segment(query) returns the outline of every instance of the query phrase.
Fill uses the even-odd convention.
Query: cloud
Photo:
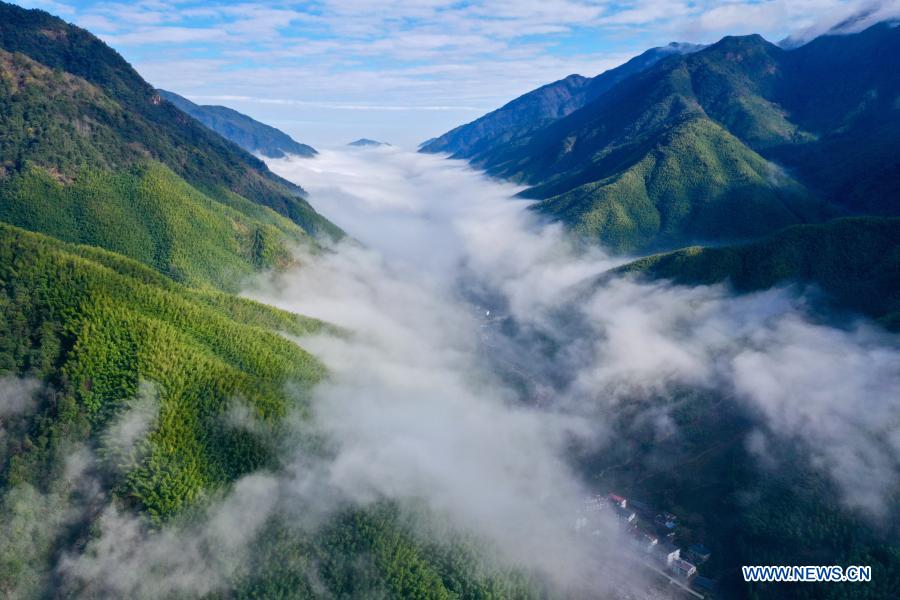
[[[863,322],[839,329],[810,318],[798,291],[784,288],[736,297],[722,286],[681,287],[626,278],[597,279],[620,260],[572,245],[559,227],[539,222],[514,195],[518,187],[489,179],[459,162],[387,148],[321,153],[316,159],[270,161],[273,170],[306,186],[315,205],[359,240],[301,260],[302,268],[262,278],[249,294],[264,301],[337,324],[350,334],[317,334],[298,341],[327,365],[331,376],[313,390],[310,415],[290,415],[283,429],[269,436],[279,455],[279,467],[246,475],[183,518],[155,527],[102,493],[99,483],[110,463],[83,450],[70,453],[65,489],[79,489],[78,497],[19,488],[8,502],[28,501],[37,511],[16,512],[39,542],[78,518],[95,522],[93,537],[61,554],[53,572],[65,593],[78,597],[157,597],[168,594],[204,595],[222,592],[251,573],[259,538],[273,522],[309,540],[344,507],[371,508],[388,501],[402,508],[408,523],[432,544],[441,525],[477,543],[500,567],[519,567],[541,575],[563,595],[653,596],[653,581],[644,577],[620,527],[610,515],[598,517],[597,535],[577,534],[573,524],[586,495],[609,491],[587,482],[573,464],[574,446],[605,452],[620,440],[613,423],[620,410],[637,406],[660,440],[680,435],[664,399],[684,387],[712,391],[743,406],[754,423],[742,445],[751,456],[763,457],[760,478],[783,466],[773,450],[784,439],[803,448],[789,466],[808,465],[832,480],[847,508],[886,522],[892,519],[890,499],[900,485],[900,353],[894,336]],[[140,448],[158,413],[153,392],[144,388],[101,436],[104,448],[126,455]],[[259,433],[261,425],[237,399],[222,417],[231,425]],[[0,549],[36,557],[40,551],[0,544]]]
[[[859,2],[843,3],[817,15],[816,19],[812,23],[793,32],[784,42],[784,46],[791,47],[801,45],[817,37],[825,34],[834,35],[842,35],[856,33],[880,22],[900,19],[900,0],[864,0]]]
[[[599,285],[589,283],[618,262],[597,251],[575,250],[558,227],[541,224],[524,209],[527,203],[509,198],[518,188],[488,179],[458,162],[386,148],[368,152],[324,153],[314,161],[284,160],[270,163],[274,170],[305,185],[319,209],[379,254],[345,249],[289,277],[282,292],[262,299],[357,330],[373,348],[344,341],[317,340],[312,345],[349,388],[335,387],[319,414],[333,425],[336,438],[350,440],[351,455],[383,457],[394,476],[376,476],[385,484],[414,487],[403,473],[418,466],[426,474],[440,473],[439,465],[429,465],[428,444],[460,444],[459,457],[490,430],[450,432],[451,440],[440,436],[441,428],[455,425],[452,414],[479,414],[499,428],[497,436],[518,448],[540,449],[548,466],[567,440],[605,436],[599,419],[614,415],[619,404],[660,397],[686,387],[708,390],[737,399],[769,435],[802,443],[811,466],[832,480],[848,506],[876,518],[888,517],[889,500],[900,486],[900,357],[895,338],[863,322],[843,330],[813,321],[798,290],[788,288],[735,297],[723,286],[682,287],[616,277]],[[509,406],[510,387],[485,384],[475,373],[504,373],[527,383],[526,406],[551,409],[539,419],[549,428],[503,433],[503,423],[524,427],[516,411],[491,413],[489,406]],[[382,434],[399,443],[410,429],[410,447],[393,455]],[[474,394],[458,384],[473,379],[481,392]],[[652,417],[664,429],[673,425],[662,413]],[[503,459],[503,450],[489,445],[487,454]],[[539,480],[541,460],[529,456]],[[424,440],[415,437],[418,422],[423,422]],[[403,465],[398,457],[406,455],[417,464]],[[443,379],[447,366],[454,377]]]
[[[25,379],[9,376],[2,376],[0,380],[0,424],[2,424],[2,419],[17,416],[29,411],[34,407],[35,401],[34,396],[40,387],[40,383],[32,379]]]
[[[891,517],[889,499],[900,483],[900,429],[897,425],[900,414],[900,351],[879,333],[864,326],[848,331],[812,325],[792,314],[778,320],[776,327],[762,329],[753,334],[753,341],[732,358],[733,378],[737,393],[746,398],[763,413],[770,428],[774,433],[798,437],[807,442],[815,466],[831,475],[841,487],[845,501],[851,506],[883,518]]]
[[[97,519],[97,534],[83,550],[64,554],[58,563],[57,572],[65,589],[78,597],[104,597],[155,598],[182,595],[202,596],[220,589],[247,563],[251,544],[271,515],[277,498],[277,479],[263,474],[256,474],[239,480],[226,498],[211,505],[203,515],[187,526],[172,525],[154,530],[142,519],[124,511],[115,504],[108,504]]]
[[[159,415],[160,408],[158,391],[152,383],[141,382],[138,393],[135,398],[126,400],[124,408],[115,416],[102,435],[101,450],[102,455],[113,468],[120,473],[125,473],[138,466],[149,450],[148,437]]]

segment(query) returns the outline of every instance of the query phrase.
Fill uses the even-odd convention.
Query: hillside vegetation
[[[287,219],[238,195],[224,196],[230,203],[218,202],[189,185],[165,166],[155,161],[148,161],[120,171],[84,169],[67,182],[60,182],[44,169],[34,166],[10,176],[0,190],[0,220],[34,231],[43,232],[62,240],[99,246],[140,261],[181,282],[236,291],[247,277],[260,268],[285,266],[292,261],[290,246],[314,243],[305,232]]]
[[[188,289],[133,261],[99,249],[71,245],[5,225],[0,225],[0,302],[3,306],[0,328],[0,371],[49,381],[58,394],[35,423],[22,447],[5,463],[3,481],[9,484],[52,476],[49,461],[72,441],[84,441],[137,394],[140,381],[152,381],[159,393],[159,419],[150,437],[150,450],[144,460],[129,471],[119,492],[159,518],[168,517],[208,489],[265,464],[264,444],[223,426],[220,417],[230,401],[239,398],[264,420],[276,420],[298,401],[286,396],[286,384],[293,381],[309,388],[323,376],[324,370],[315,359],[277,333],[280,329],[297,335],[317,330],[322,324],[245,300],[224,301],[218,293]]]
[[[900,177],[900,160],[895,150],[900,140],[900,28],[881,23],[857,34],[824,36],[793,50],[780,49],[757,35],[723,38],[720,42],[692,53],[671,55],[615,81],[581,106],[554,115],[547,111],[533,123],[516,123],[511,118],[513,106],[535,102],[557,83],[535,91],[422,147],[427,151],[450,150],[493,175],[533,186],[522,195],[539,200],[534,209],[566,223],[588,238],[623,252],[646,252],[700,242],[731,242],[744,237],[759,237],[788,225],[812,223],[847,214],[900,215],[896,192]],[[495,129],[486,125],[505,117],[501,143],[494,144]]]
[[[89,33],[40,11],[28,11],[0,2],[0,196],[28,201],[28,194],[22,194],[23,179],[34,181],[36,168],[66,187],[88,174],[103,174],[120,182],[144,170],[154,171],[159,162],[185,182],[169,191],[184,192],[190,188],[212,201],[243,212],[245,224],[250,230],[262,230],[279,219],[249,208],[248,204],[273,210],[297,226],[286,236],[280,234],[282,246],[307,236],[341,237],[340,230],[316,213],[304,198],[301,189],[269,172],[263,162],[201,125],[161,98],[119,55]],[[82,214],[84,227],[101,227],[109,222],[88,222],[95,215]],[[169,205],[192,201],[177,193],[166,199]],[[165,235],[145,223],[145,227],[152,236]],[[128,184],[139,188],[140,180]]]
[[[645,258],[619,268],[618,272],[639,273],[649,277],[667,279],[682,285],[705,285],[727,281],[736,291],[747,292],[767,289],[776,285],[796,282],[815,285],[825,291],[838,306],[860,312],[877,319],[890,328],[900,329],[900,218],[843,218],[825,224],[791,227],[759,241],[742,245],[719,247],[691,247],[674,252]]]
[[[33,411],[4,416],[0,452],[0,588],[7,597],[31,597],[64,592],[51,577],[61,553],[79,551],[94,540],[99,513],[78,503],[79,488],[71,485],[71,458],[83,447],[99,456],[98,479],[117,504],[147,516],[160,527],[173,520],[189,528],[194,510],[214,499],[242,474],[279,467],[279,436],[289,411],[305,416],[310,389],[326,374],[318,361],[280,334],[299,336],[323,330],[323,323],[219,292],[187,288],[134,261],[100,249],[64,243],[0,223],[0,373],[46,382]],[[412,532],[393,506],[380,504],[369,509],[344,509],[317,529],[301,531],[275,514],[260,536],[247,540],[253,561],[230,574],[224,588],[237,597],[296,597],[297,593],[347,595],[447,598],[527,596],[536,583],[524,575],[496,570],[479,557],[477,546],[454,543],[427,543]],[[109,428],[137,410],[146,418],[146,433],[130,448],[118,451]],[[88,581],[82,594],[103,589],[101,581]],[[235,422],[233,415],[237,407],[252,423]]]
[[[597,168],[612,171],[616,162],[627,166],[598,181],[583,184],[539,202],[534,209],[570,225],[576,232],[591,238],[600,238],[608,248],[623,252],[681,245],[685,242],[757,237],[799,222],[818,221],[836,213],[812,199],[803,187],[762,158],[713,121],[698,115],[674,124],[656,138],[622,150],[615,150],[597,159]],[[562,183],[554,180],[530,190],[527,195],[541,197],[572,183],[566,178]]]

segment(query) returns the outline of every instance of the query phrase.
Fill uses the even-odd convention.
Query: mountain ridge
[[[669,56],[697,51],[703,46],[673,42],[665,46],[652,48],[616,67],[591,78],[573,74],[555,82],[547,84],[520,96],[501,107],[469,123],[458,127],[421,145],[418,151],[432,153],[447,152],[454,158],[463,158],[477,161],[477,157],[512,139],[513,134],[521,135],[567,115],[588,103],[624,78],[636,73]]]
[[[86,83],[79,104],[69,107],[69,111],[80,111],[85,118],[64,119],[44,108],[40,114],[21,103],[39,103],[45,100],[33,93],[30,97],[11,93],[11,81],[25,81],[20,76],[8,73],[4,78],[7,83],[5,102],[20,105],[6,108],[7,113],[16,111],[4,121],[5,150],[0,162],[7,171],[30,160],[68,177],[83,166],[96,166],[99,158],[119,168],[150,158],[162,162],[199,190],[220,200],[234,193],[281,213],[313,235],[341,236],[339,229],[320,216],[305,199],[302,188],[273,174],[262,161],[192,119],[160,97],[120,55],[92,34],[40,10],[29,10],[0,2],[0,48],[12,55],[23,55],[47,71],[42,78],[52,86],[57,72]],[[102,134],[105,140],[102,148],[86,141]],[[90,90],[99,91],[103,105],[91,104],[98,95]],[[54,120],[52,130],[41,120],[49,118]]]
[[[160,96],[199,121],[210,129],[232,141],[251,153],[257,153],[269,158],[283,158],[288,154],[304,157],[316,156],[317,151],[308,145],[297,142],[287,134],[275,128],[228,107],[216,105],[199,105],[173,92],[159,89]]]
[[[758,35],[726,36],[716,43],[693,52],[674,55],[628,75],[576,110],[533,128],[527,126],[497,146],[467,159],[490,175],[530,186],[520,195],[539,201],[532,208],[617,252],[654,251],[702,241],[727,242],[745,237],[764,235],[785,226],[815,222],[849,214],[899,214],[900,204],[892,192],[900,178],[900,160],[892,150],[900,141],[900,98],[899,30],[882,24],[845,36],[825,36],[793,50],[782,49]],[[725,212],[734,189],[752,190],[746,206],[758,209],[705,229],[692,226],[707,219],[710,211]],[[693,165],[683,178],[641,166],[648,165]],[[684,127],[685,122],[702,122],[703,136]],[[768,220],[762,215],[782,212],[782,219]],[[697,185],[683,187],[687,176],[697,179]]]

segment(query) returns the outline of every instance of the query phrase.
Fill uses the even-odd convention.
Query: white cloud
[[[2,376],[0,380],[0,426],[3,418],[15,417],[28,412],[34,408],[35,402],[34,395],[40,388],[40,383],[32,379],[25,379],[9,376]]]
[[[666,395],[674,389],[699,388],[739,399],[766,432],[781,439],[801,442],[810,466],[832,480],[847,505],[875,518],[887,517],[890,499],[900,486],[900,356],[895,337],[863,324],[844,330],[816,323],[807,316],[802,297],[783,289],[735,297],[722,286],[688,288],[616,278],[593,287],[587,284],[616,263],[596,250],[586,254],[572,249],[558,228],[538,226],[521,201],[509,199],[516,187],[492,181],[457,162],[385,148],[373,151],[326,153],[314,160],[272,161],[275,171],[306,186],[320,210],[385,258],[345,249],[289,277],[281,293],[264,299],[361,331],[364,342],[323,339],[312,344],[337,375],[336,387],[323,396],[320,415],[339,439],[350,440],[347,474],[366,480],[366,473],[353,471],[354,457],[376,456],[397,470],[377,477],[385,486],[411,491],[410,470],[426,479],[440,477],[445,443],[464,461],[471,446],[505,463],[504,449],[493,446],[492,432],[515,447],[540,450],[542,458],[529,456],[535,478],[543,480],[542,464],[559,451],[557,425],[569,427],[565,435],[590,438],[605,433],[596,419],[609,417],[620,403]],[[516,411],[495,412],[497,387],[485,386],[477,375],[456,376],[500,368],[528,381],[542,408],[561,411],[540,417],[549,430],[522,428]],[[487,308],[497,316],[514,316],[518,335],[502,334],[472,317]],[[456,415],[474,415],[495,425],[483,431]],[[648,416],[670,432],[673,425],[664,412]],[[539,348],[553,340],[561,348],[545,354]],[[466,377],[476,382],[479,394],[466,390]],[[431,465],[429,443],[441,458]],[[751,450],[763,449],[757,438]]]

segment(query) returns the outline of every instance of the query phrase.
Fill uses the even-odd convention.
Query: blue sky
[[[322,146],[337,145],[365,135],[410,147],[480,115],[533,88],[572,73],[595,75],[650,47],[674,41],[710,43],[727,34],[761,33],[774,42],[795,31],[811,30],[835,22],[862,4],[855,0],[646,0],[618,2],[587,0],[325,0],[309,2],[227,2],[184,0],[139,0],[128,2],[77,0],[17,0],[23,6],[42,8],[94,32],[125,56],[149,82],[202,103],[227,105],[285,130],[300,141]],[[900,0],[884,0],[895,9]]]

